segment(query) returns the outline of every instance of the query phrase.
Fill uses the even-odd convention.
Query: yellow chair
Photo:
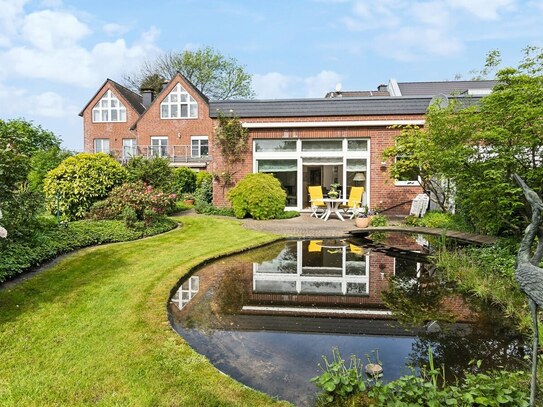
[[[345,213],[351,213],[350,220],[354,217],[356,209],[360,208],[362,204],[362,198],[364,191],[364,187],[351,187],[348,203],[344,205],[340,205],[340,208],[344,210]]]
[[[311,240],[309,243],[308,248],[308,252],[321,252],[322,248],[321,244],[323,243],[323,240]]]
[[[350,245],[350,252],[356,255],[363,255],[364,253],[364,249],[361,247],[351,244]]]
[[[310,203],[312,212],[311,216],[319,217],[319,210],[325,211],[326,205],[323,201],[323,192],[321,186],[308,186],[308,190],[310,197]]]

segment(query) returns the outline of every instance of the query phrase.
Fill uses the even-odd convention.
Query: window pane
[[[101,105],[103,108],[107,108],[108,106],[108,100],[104,99],[101,100]]]
[[[170,94],[170,102],[175,102],[175,104],[178,100],[178,95],[176,94],[172,94],[174,93]]]
[[[348,143],[348,151],[367,151],[367,147],[368,145],[367,140],[348,140],[347,145]]]
[[[174,118],[179,117],[178,112],[178,105],[172,105],[170,106],[171,112],[171,117]]]
[[[302,151],[342,151],[342,140],[306,140],[302,142]]]
[[[168,105],[162,104],[161,109],[161,117],[166,118],[168,118],[169,117],[168,112]]]
[[[180,99],[182,103],[187,103],[188,101],[188,95],[186,94],[181,94],[180,97],[182,99]]]
[[[118,121],[118,119],[117,114],[118,116],[118,111],[116,110],[112,110],[111,113],[111,121]]]
[[[190,117],[192,118],[196,118],[198,115],[198,105],[194,104],[191,104],[190,107]]]
[[[180,106],[181,108],[181,113],[180,117],[186,118],[187,116],[188,118],[188,106],[186,105],[182,105]]]
[[[255,152],[273,152],[282,151],[280,152],[287,151],[296,151],[296,140],[255,140]]]
[[[100,111],[98,109],[94,109],[92,113],[93,113],[93,122],[97,122],[100,121]]]
[[[102,110],[102,121],[106,122],[109,121],[108,118],[108,111],[106,110]]]
[[[207,141],[205,145],[202,142],[200,149],[200,155],[205,156],[206,156],[209,154],[208,149]]]
[[[118,107],[117,100],[113,99],[110,101],[111,105],[112,108],[116,108]]]
[[[200,156],[199,151],[198,145],[193,143],[191,150],[191,155],[192,157],[196,157]]]

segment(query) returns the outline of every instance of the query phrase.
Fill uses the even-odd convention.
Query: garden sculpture
[[[543,306],[543,268],[538,267],[543,256],[543,229],[541,226],[542,219],[543,203],[540,197],[526,185],[524,181],[515,173],[513,176],[516,182],[522,187],[525,196],[532,209],[532,217],[531,222],[527,227],[521,241],[517,257],[517,268],[515,276],[518,283],[522,291],[528,296],[533,326],[532,369],[530,404],[531,407],[535,406],[537,364],[538,360],[538,345],[539,341],[538,326],[538,309]],[[533,255],[531,248],[537,235],[538,241],[537,246]]]

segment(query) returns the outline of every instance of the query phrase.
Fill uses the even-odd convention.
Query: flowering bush
[[[151,223],[157,216],[164,215],[175,209],[175,203],[177,196],[174,194],[167,194],[156,190],[142,182],[138,181],[133,183],[126,183],[113,189],[107,199],[94,205],[89,216],[93,219],[124,219],[128,226],[133,226],[138,222]]]

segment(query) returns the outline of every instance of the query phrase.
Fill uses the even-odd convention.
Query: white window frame
[[[156,157],[168,157],[168,137],[166,136],[152,136],[151,139],[150,152],[151,150],[151,156]],[[153,141],[158,141],[158,145],[154,145]]]
[[[209,156],[209,140],[208,136],[191,136],[191,157],[196,158],[205,157]],[[208,154],[202,154],[202,141],[206,141],[207,143]],[[193,150],[195,141],[196,142],[198,153],[197,155],[193,154]]]
[[[92,111],[92,123],[115,122],[127,122],[127,114],[125,106],[122,103],[111,91],[112,90],[107,90],[106,92],[93,108]],[[116,112],[117,119],[115,120],[112,119],[112,112]]]
[[[93,149],[94,153],[100,153],[100,152],[108,154],[110,153],[110,139],[108,138],[95,138],[93,141]]]
[[[198,119],[198,104],[194,98],[178,83],[172,90],[163,100],[160,106],[160,115],[161,119]],[[182,106],[186,107],[186,116],[182,116]],[[182,101],[183,98],[187,100]]]
[[[136,139],[134,138],[123,138],[122,141],[122,150],[121,155],[124,160],[132,158],[137,155],[137,146]],[[131,143],[126,143],[128,141]]]
[[[395,186],[419,186],[421,185],[420,182],[418,175],[416,180],[395,180]],[[395,159],[396,162],[398,159],[398,157],[405,157],[403,156],[396,156]]]

